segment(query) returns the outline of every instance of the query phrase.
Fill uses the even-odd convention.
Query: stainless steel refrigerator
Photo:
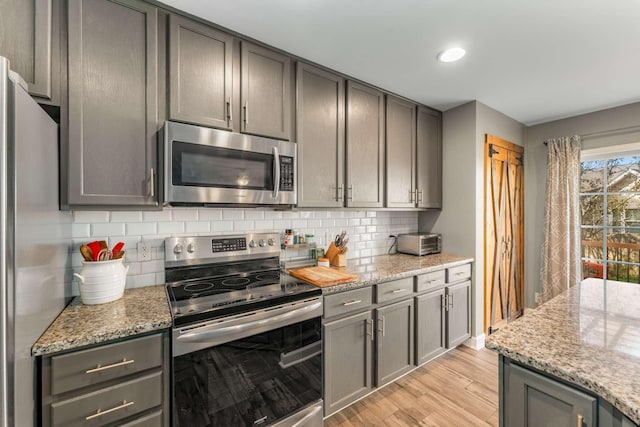
[[[0,56],[0,335],[0,422],[0,426],[33,426],[36,422],[35,415],[36,385],[35,360],[31,356],[31,347],[48,326],[62,310],[71,295],[71,218],[69,213],[59,211],[58,182],[58,126],[28,94],[23,80],[9,69],[9,60]]]

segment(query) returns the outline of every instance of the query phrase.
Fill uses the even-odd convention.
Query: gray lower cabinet
[[[376,341],[376,386],[381,386],[412,370],[414,363],[414,310],[413,297],[406,300],[375,309],[377,326]]]
[[[386,207],[416,207],[415,183],[416,172],[415,168],[416,160],[416,104],[404,100],[387,94],[386,99],[386,201]]]
[[[172,13],[170,17],[169,32],[169,119],[219,128],[228,130],[232,130],[232,94],[233,50],[234,38],[230,35],[216,30],[208,26]]]
[[[470,312],[471,294],[471,280],[453,285],[447,285],[446,290],[445,301],[447,306],[445,311],[446,315],[446,348],[452,348],[466,341],[471,335],[471,317]]]
[[[372,312],[368,310],[339,320],[324,323],[324,346],[324,416],[334,413],[370,392],[373,388],[372,364],[373,364]]]
[[[346,139],[347,154],[346,158],[347,172],[346,206],[368,208],[383,207],[384,201],[384,180],[385,168],[384,161],[385,151],[384,142],[385,136],[384,93],[376,89],[348,80],[347,86]]]
[[[170,362],[168,336],[165,332],[97,346],[86,349],[44,357],[40,359],[41,385],[41,425],[57,427],[117,425],[136,426],[169,426],[169,402]]]
[[[8,58],[10,62],[10,68],[21,76],[27,82],[29,92],[32,96],[39,97],[38,102],[53,103],[58,103],[60,85],[59,64],[59,23],[61,2],[57,0],[0,0],[0,55]]]
[[[344,203],[344,153],[345,147],[344,110],[345,106],[344,79],[339,76],[300,62],[297,68],[296,139],[298,150],[298,207],[342,207]]]
[[[597,398],[560,382],[509,362],[501,362],[503,375],[500,392],[502,413],[501,426],[521,426],[525,427],[564,426],[592,427],[597,425]]]
[[[71,206],[157,206],[156,151],[157,132],[161,126],[158,115],[158,77],[162,78],[158,65],[159,38],[158,33],[158,9],[146,2],[135,0],[68,0],[68,141],[66,162],[68,171],[66,201]]]
[[[416,297],[415,301],[416,337],[416,364],[420,365],[436,357],[446,351],[445,309],[444,305],[445,297],[445,289],[441,288]]]
[[[419,105],[417,112],[417,161],[416,166],[417,172],[416,191],[417,207],[422,208],[442,208],[442,113]]]
[[[246,133],[286,140],[291,139],[291,92],[292,78],[290,57],[275,52],[244,41],[241,44],[241,93],[242,119],[241,130]]]

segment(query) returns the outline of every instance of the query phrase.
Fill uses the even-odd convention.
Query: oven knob
[[[249,244],[250,249],[251,248],[255,248],[257,245],[254,240],[251,240]]]
[[[189,243],[187,247],[187,252],[191,254],[195,252],[196,250],[196,245],[192,243]]]
[[[262,247],[266,246],[266,243],[264,239],[260,239],[259,244],[260,247]]]
[[[183,251],[183,246],[180,244],[176,244],[174,247],[173,252],[176,254],[181,254]]]
[[[274,239],[270,238],[268,240],[268,245],[270,246],[274,246],[275,244]]]

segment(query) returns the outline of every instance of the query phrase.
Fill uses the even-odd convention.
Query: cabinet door
[[[442,208],[442,118],[441,113],[429,109],[425,107],[419,106],[417,114],[417,193],[418,207],[423,208]]]
[[[575,426],[590,427],[595,425],[597,402],[596,398],[559,382],[513,364],[509,364],[507,370],[507,389],[503,396],[505,404],[506,425],[511,426],[535,427],[552,426]]]
[[[334,413],[370,392],[373,386],[372,381],[372,355],[373,347],[371,310],[339,320],[324,324],[324,416]]]
[[[10,62],[10,68],[17,73],[27,82],[30,95],[50,100],[52,96],[52,76],[54,53],[58,53],[54,42],[59,40],[57,24],[54,32],[54,17],[57,23],[58,15],[53,0],[0,0],[0,51],[0,55],[8,58]]]
[[[69,205],[105,205],[134,206],[157,205],[155,182],[155,163],[156,133],[159,127],[157,96],[157,9],[147,3],[134,0],[70,0],[68,7],[68,79],[69,83],[68,146],[69,155],[68,198]]]
[[[416,105],[387,94],[386,104],[386,207],[415,207],[416,201],[415,194],[416,130]]]
[[[420,365],[432,359],[442,353],[446,350],[445,343],[445,289],[443,288],[416,297],[415,301],[416,333],[416,364]]]
[[[298,207],[342,207],[344,201],[344,79],[338,76],[299,62],[297,68],[297,90],[296,141],[298,145]]]
[[[377,358],[376,377],[376,385],[380,386],[393,380],[413,369],[414,359],[414,331],[413,298],[376,309],[377,332],[376,337]]]
[[[347,156],[347,183],[346,206],[351,207],[382,207],[384,194],[384,95],[381,91],[349,81],[347,85],[347,111],[346,134]]]
[[[243,118],[241,128],[243,132],[258,135],[286,140],[290,140],[291,130],[291,62],[289,57],[277,53],[245,42],[241,44],[241,95]]]
[[[169,34],[170,58],[170,83],[169,90],[171,119],[230,130],[232,126],[232,61],[233,37],[229,35],[215,30],[207,26],[177,15],[171,15]]]
[[[448,305],[446,313],[447,335],[447,348],[452,348],[460,344],[470,337],[470,330],[471,326],[470,317],[470,301],[471,281],[466,281],[446,288],[446,301]]]

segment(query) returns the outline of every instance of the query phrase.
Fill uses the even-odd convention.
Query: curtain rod
[[[582,139],[596,138],[597,137],[618,135],[630,133],[637,131],[640,131],[640,125],[631,126],[623,128],[613,129],[602,131],[587,133],[580,135]],[[547,140],[542,143],[546,146],[548,145]]]

